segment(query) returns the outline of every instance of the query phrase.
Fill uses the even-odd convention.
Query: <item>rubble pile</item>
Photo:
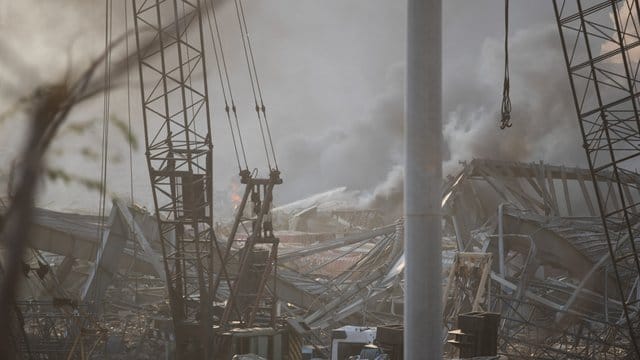
[[[454,330],[458,314],[474,311],[500,312],[499,353],[510,358],[558,358],[587,359],[626,354],[629,343],[622,335],[620,320],[622,312],[610,268],[601,223],[593,206],[595,202],[588,170],[547,165],[474,160],[446,181],[443,191],[443,274],[444,330]],[[33,224],[34,238],[29,255],[25,259],[25,280],[21,287],[19,302],[32,353],[43,352],[66,354],[82,349],[114,358],[158,358],[171,351],[172,327],[154,218],[140,209],[115,202],[108,232],[100,232],[98,217],[39,210]],[[377,210],[357,208],[359,203],[342,188],[277,208],[273,212],[280,244],[275,286],[268,288],[278,296],[280,313],[306,345],[327,346],[331,329],[350,324],[373,326],[402,323],[404,288],[403,219],[387,225],[380,222],[383,217]],[[218,224],[219,235],[223,242],[226,224]],[[115,270],[113,275],[100,272],[108,265]],[[449,356],[455,356],[455,349],[446,347]]]

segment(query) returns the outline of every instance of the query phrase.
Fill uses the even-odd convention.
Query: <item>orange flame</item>
[[[242,198],[239,193],[240,185],[234,182],[231,185],[231,192],[230,199],[234,207],[235,211],[239,206],[242,200]]]

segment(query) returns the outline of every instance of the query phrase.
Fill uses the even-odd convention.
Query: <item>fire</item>
[[[234,210],[236,210],[239,206],[242,200],[242,198],[239,193],[240,185],[237,183],[233,182],[231,185],[231,192],[230,199],[233,205]]]

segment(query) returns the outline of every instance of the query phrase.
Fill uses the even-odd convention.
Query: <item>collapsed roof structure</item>
[[[629,343],[622,335],[623,320],[620,300],[616,292],[600,218],[596,214],[589,170],[536,163],[519,163],[476,159],[463,165],[460,173],[447,179],[443,193],[444,260],[445,270],[443,277],[445,311],[443,325],[445,329],[453,329],[458,314],[470,311],[495,311],[501,313],[499,352],[514,358],[574,359],[613,358],[627,355]],[[392,224],[381,226],[374,210],[326,206],[341,190],[288,208],[286,212],[275,212],[278,222],[292,227],[277,234],[281,240],[276,284],[270,287],[279,300],[281,313],[307,342],[324,343],[330,330],[345,324],[379,325],[401,323],[403,304],[403,224],[401,219]],[[63,293],[23,291],[22,301],[25,320],[31,318],[35,310],[40,317],[45,306],[33,306],[40,300],[67,297],[77,304],[76,311],[111,311],[96,305],[118,287],[128,288],[125,273],[133,271],[161,285],[163,272],[159,265],[158,241],[153,218],[144,212],[115,201],[109,221],[109,230],[100,234],[98,217],[68,214],[39,210],[34,221],[33,249],[42,255],[29,264],[34,272],[46,265],[50,271],[30,279],[42,280],[44,289],[61,289]],[[143,302],[160,303],[166,300],[157,286],[145,286],[136,303],[120,296],[116,305],[139,310]],[[638,183],[639,178],[629,177],[624,180]],[[66,350],[70,351],[74,341],[68,341]]]
[[[457,252],[445,251],[443,259],[449,275],[443,274],[445,312],[443,325],[452,330],[458,314],[470,311],[496,311],[502,314],[500,352],[516,358],[531,358],[554,359],[559,357],[582,359],[623,356],[629,349],[630,344],[621,331],[624,325],[620,300],[616,292],[600,218],[596,215],[593,187],[588,170],[536,163],[529,164],[477,159],[465,164],[458,174],[449,178],[444,189],[443,204],[445,248],[457,248]],[[324,288],[311,294],[330,294],[320,310],[306,306],[310,310],[303,319],[311,326],[327,327],[343,323],[345,319],[371,324],[397,322],[402,312],[402,254],[390,250],[383,255],[373,251],[342,274],[322,282]],[[389,226],[386,237],[375,231],[360,234],[369,238],[361,241],[385,244],[385,239],[402,239],[400,222],[392,232]],[[383,268],[371,265],[370,255],[377,259],[384,255]],[[344,251],[350,251],[359,245],[346,237],[341,242],[351,245]],[[332,292],[336,282],[344,287],[341,292]],[[299,250],[298,256],[308,255],[312,250]],[[293,283],[301,287],[304,282],[297,277]],[[637,182],[639,178],[629,177],[624,181]],[[347,316],[359,315],[359,321]],[[351,276],[351,283],[341,282]],[[322,301],[322,296],[315,296],[316,301]],[[627,183],[622,186],[630,192]]]
[[[550,359],[561,357],[586,359],[623,356],[629,351],[630,343],[622,334],[623,321],[621,303],[615,290],[615,279],[611,272],[607,244],[601,221],[594,208],[594,187],[588,170],[536,163],[528,164],[481,160],[475,160],[467,164],[457,176],[449,179],[443,202],[447,224],[454,231],[460,251],[487,252],[493,254],[493,263],[490,275],[491,283],[485,301],[485,309],[501,312],[500,351],[514,356]],[[629,175],[621,185],[628,192],[639,179]],[[600,181],[611,181],[604,177]]]

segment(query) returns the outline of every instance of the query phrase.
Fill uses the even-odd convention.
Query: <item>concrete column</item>
[[[442,135],[441,110],[442,65],[441,56],[442,0],[408,0],[407,23],[407,48],[405,122],[405,257],[406,261],[405,276],[406,286],[404,316],[405,326],[405,359],[442,359],[442,302],[441,195],[442,171]]]

